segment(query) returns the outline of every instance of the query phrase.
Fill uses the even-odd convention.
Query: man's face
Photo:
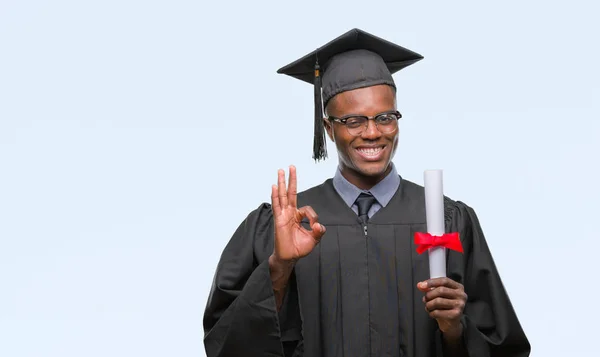
[[[391,161],[395,153],[398,143],[399,131],[396,123],[395,129],[390,133],[382,133],[377,127],[374,120],[368,120],[368,126],[358,136],[352,135],[342,123],[325,121],[325,127],[330,138],[336,145],[340,162],[344,176],[356,185],[360,181],[374,184],[383,178],[389,171]],[[353,114],[372,117],[382,113],[396,110],[396,103],[394,90],[388,85],[379,85],[343,92],[337,95],[328,103],[327,110],[329,116],[342,117]]]

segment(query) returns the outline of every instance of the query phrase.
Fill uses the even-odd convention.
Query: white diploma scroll
[[[443,170],[425,170],[424,175],[425,201],[426,207],[426,220],[428,233],[433,236],[440,236],[445,233],[445,229],[443,191]],[[446,247],[433,247],[428,250],[429,258],[430,278],[446,277]]]

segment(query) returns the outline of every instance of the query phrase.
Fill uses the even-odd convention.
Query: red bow
[[[426,251],[430,248],[435,247],[443,247],[457,251],[462,253],[463,251],[462,245],[459,238],[459,233],[447,233],[440,236],[434,236],[428,233],[422,233],[418,232],[415,233],[414,242],[418,245],[417,249],[417,253],[421,254]]]

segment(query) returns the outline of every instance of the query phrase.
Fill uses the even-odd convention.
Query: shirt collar
[[[393,163],[390,163],[392,168],[386,177],[369,190],[363,190],[350,183],[342,174],[339,165],[333,178],[333,186],[344,201],[349,207],[352,207],[358,197],[362,192],[371,193],[382,207],[386,206],[394,195],[399,187],[401,179],[400,178]]]

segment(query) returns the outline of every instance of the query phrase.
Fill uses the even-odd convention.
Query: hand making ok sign
[[[278,170],[278,184],[272,186],[272,192],[271,196],[275,227],[274,253],[273,254],[276,259],[283,262],[294,262],[310,253],[319,242],[325,231],[325,227],[318,222],[318,217],[315,211],[309,205],[297,209],[297,185],[296,168],[290,165],[289,172],[289,187],[286,189],[285,174],[284,170]],[[309,221],[311,230],[307,230],[301,224],[302,219],[306,217]]]

